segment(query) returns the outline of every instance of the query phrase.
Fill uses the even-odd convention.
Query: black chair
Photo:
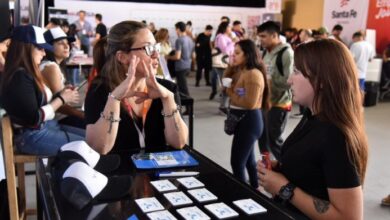
[[[188,114],[188,118],[189,136],[189,147],[193,148],[193,121],[194,117],[193,112],[194,112],[193,108],[194,100],[192,97],[181,94],[180,97],[181,105],[186,107],[187,112]]]

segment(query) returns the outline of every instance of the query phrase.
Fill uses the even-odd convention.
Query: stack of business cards
[[[185,188],[190,189],[195,188],[204,187],[204,184],[195,178],[193,177],[187,177],[183,178],[180,178],[176,180],[179,181]]]
[[[155,211],[164,210],[164,208],[160,203],[155,197],[149,197],[151,198],[146,198],[136,199],[135,201],[137,204],[141,209],[144,213]]]
[[[173,206],[178,206],[192,204],[192,200],[182,192],[174,192],[170,193],[165,193],[164,196]]]
[[[178,213],[186,220],[210,220],[210,217],[208,216],[202,211],[197,207],[195,206],[191,207],[189,207],[178,209],[177,210]]]
[[[178,188],[174,185],[168,180],[160,180],[156,181],[151,181],[150,183],[160,192],[164,192],[173,191],[177,189]]]
[[[215,216],[219,219],[224,219],[234,217],[236,217],[240,215],[235,211],[225,204],[221,202],[222,203],[217,203],[206,205],[205,206],[206,210],[207,209]]]
[[[233,204],[239,208],[247,214],[250,215],[256,214],[263,213],[267,212],[267,209],[266,209],[262,206],[251,199],[241,199],[243,200],[238,200],[233,202]]]
[[[199,202],[203,202],[214,201],[218,199],[215,195],[206,189],[204,188],[200,188],[202,189],[197,189],[189,190],[188,193]]]
[[[146,215],[148,216],[150,220],[177,220],[169,211],[165,210],[161,211],[160,211],[149,213]]]

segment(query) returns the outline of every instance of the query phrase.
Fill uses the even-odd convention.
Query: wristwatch
[[[284,202],[290,201],[294,195],[294,190],[296,187],[295,185],[290,182],[291,183],[285,184],[287,185],[282,186],[279,192],[279,195],[278,195],[283,201]]]

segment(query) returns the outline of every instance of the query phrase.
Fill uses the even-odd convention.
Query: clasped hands
[[[154,99],[159,98],[163,99],[168,98],[171,94],[173,98],[173,93],[158,83],[156,79],[151,60],[147,63],[134,55],[130,59],[130,64],[127,71],[126,78],[118,87],[114,89],[113,94],[120,99],[133,97],[137,97],[135,101],[138,104],[143,102],[148,99]],[[144,77],[146,82],[147,91],[137,91],[136,89],[137,85],[143,80],[141,80],[135,76],[138,65],[142,65],[144,73]]]
[[[286,177],[282,174],[278,172],[271,170],[267,169],[265,165],[262,160],[258,160],[257,165],[257,169],[260,187],[261,185],[266,191],[270,193],[274,196],[278,195],[280,190],[282,186],[286,185],[289,182]],[[276,163],[275,164],[274,162],[272,167],[275,167]]]

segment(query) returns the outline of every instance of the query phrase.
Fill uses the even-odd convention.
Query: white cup
[[[231,87],[232,79],[233,78],[222,78],[222,85],[227,88],[230,88]]]

